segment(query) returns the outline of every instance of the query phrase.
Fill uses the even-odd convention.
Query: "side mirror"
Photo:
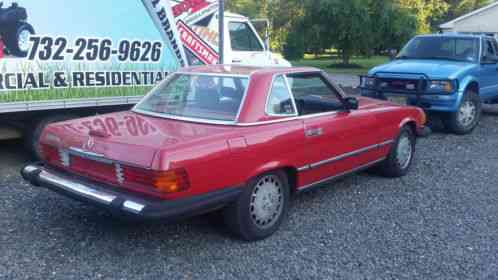
[[[348,97],[344,99],[346,109],[349,110],[357,110],[359,107],[359,103],[357,98],[353,97]]]

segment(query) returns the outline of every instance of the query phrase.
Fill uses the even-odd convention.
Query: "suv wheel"
[[[476,128],[479,123],[481,115],[482,109],[482,105],[478,94],[472,90],[468,90],[464,95],[463,99],[459,107],[457,112],[451,113],[444,119],[444,123],[447,129],[454,133],[461,135],[469,134]]]

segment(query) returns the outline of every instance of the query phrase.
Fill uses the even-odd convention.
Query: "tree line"
[[[494,0],[226,0],[227,9],[246,15],[252,18],[268,18],[272,24],[271,37],[272,49],[283,53],[287,59],[298,59],[303,57],[305,53],[319,55],[330,49],[336,49],[342,58],[342,63],[346,65],[350,63],[350,58],[354,55],[369,55],[378,54],[389,49],[400,49],[404,43],[416,34],[422,34],[438,31],[438,25],[488,4]]]

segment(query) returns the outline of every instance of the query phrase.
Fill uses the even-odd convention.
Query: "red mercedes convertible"
[[[322,71],[312,68],[260,68],[218,65],[188,68],[175,73],[155,88],[131,111],[98,116],[53,124],[47,127],[42,134],[39,146],[44,163],[27,165],[22,171],[23,177],[34,185],[44,187],[81,201],[106,208],[118,215],[150,220],[171,220],[222,209],[228,227],[244,239],[255,240],[266,238],[278,229],[287,212],[291,195],[320,186],[345,175],[373,167],[381,174],[391,177],[403,176],[408,172],[414,157],[416,137],[426,135],[428,130],[424,125],[427,117],[420,109],[367,98],[347,97]]]

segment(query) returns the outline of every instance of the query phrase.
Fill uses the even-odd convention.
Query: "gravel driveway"
[[[386,179],[364,173],[349,177],[328,187],[295,197],[288,220],[274,236],[262,242],[248,243],[237,240],[227,233],[215,215],[200,217],[176,224],[166,225],[131,224],[113,220],[107,213],[65,198],[46,190],[30,187],[21,181],[17,171],[26,159],[17,143],[1,143],[0,158],[1,177],[0,182],[0,279],[294,279],[498,279],[498,111],[483,115],[483,121],[473,135],[461,137],[437,132],[428,139],[420,139],[415,164],[409,175],[401,179]]]

